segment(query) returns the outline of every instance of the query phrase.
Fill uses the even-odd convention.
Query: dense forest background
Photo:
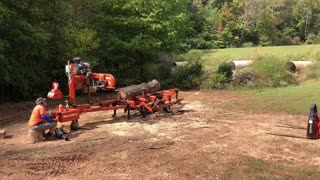
[[[65,63],[78,55],[91,64],[95,72],[107,72],[115,75],[118,87],[146,81],[155,77],[165,84],[174,86],[174,80],[170,79],[171,70],[165,67],[173,60],[173,54],[184,53],[192,49],[213,49],[235,47],[269,46],[309,44],[320,44],[320,0],[159,0],[89,0],[85,1],[75,0],[26,0],[22,1],[0,0],[0,102],[27,100],[39,96],[44,96],[50,88],[50,82],[55,80],[65,85],[67,79],[64,72]],[[197,69],[197,63],[190,70]],[[184,74],[179,78],[186,78]]]

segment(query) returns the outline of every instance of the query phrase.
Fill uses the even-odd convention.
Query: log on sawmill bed
[[[119,95],[121,99],[128,99],[144,93],[150,93],[155,92],[159,90],[160,90],[160,85],[159,81],[155,80],[153,80],[147,83],[142,83],[137,85],[133,85],[125,87],[119,89]]]

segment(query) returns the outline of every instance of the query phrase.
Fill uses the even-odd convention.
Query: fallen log
[[[159,90],[160,90],[160,85],[159,81],[155,80],[153,80],[147,83],[142,83],[137,85],[133,85],[122,88],[119,89],[119,97],[122,99],[128,99],[144,93],[150,93],[155,92]]]

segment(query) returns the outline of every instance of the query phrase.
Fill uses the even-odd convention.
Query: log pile
[[[159,90],[160,90],[160,85],[159,81],[155,80],[153,80],[147,83],[142,83],[137,85],[133,85],[122,88],[119,89],[119,97],[122,99],[127,99],[132,98],[138,95],[141,95],[145,93],[150,93],[155,92]]]

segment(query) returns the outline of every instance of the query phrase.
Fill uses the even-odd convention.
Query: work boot
[[[60,137],[66,141],[69,141],[69,138],[63,134],[63,135]]]
[[[54,133],[49,132],[43,136],[46,138],[44,139],[49,140],[54,140],[55,138],[53,134]]]
[[[70,139],[68,137],[64,135],[62,131],[58,128],[58,130],[57,128],[55,132],[57,137],[60,138],[65,139],[63,140],[67,141]]]

